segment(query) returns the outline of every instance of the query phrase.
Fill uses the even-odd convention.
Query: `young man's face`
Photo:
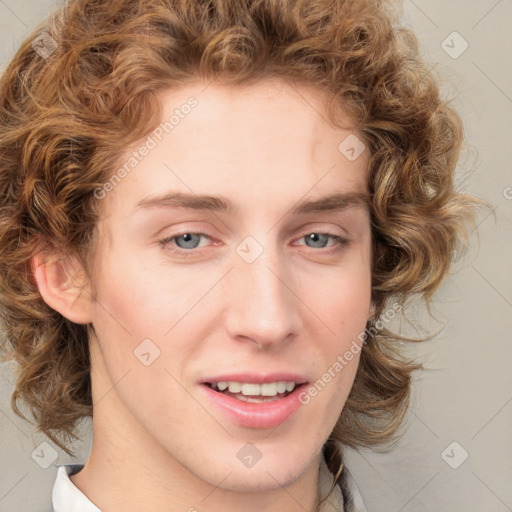
[[[319,93],[309,88],[266,82],[254,86],[231,89],[202,83],[162,94],[163,120],[171,122],[128,151],[119,168],[132,157],[131,170],[101,201],[106,213],[99,223],[99,243],[94,258],[94,284],[97,302],[91,305],[91,319],[95,332],[91,340],[95,427],[95,439],[118,436],[109,442],[132,448],[142,460],[157,460],[186,469],[204,482],[235,490],[277,488],[297,479],[318,456],[340,414],[353,383],[359,359],[360,336],[371,313],[371,235],[368,208],[355,199],[367,193],[367,152],[354,159],[349,140],[339,147],[351,131],[334,128],[327,124]],[[307,386],[265,405],[231,398],[209,388],[204,382],[270,383],[277,381],[318,382],[316,392],[307,393]],[[221,197],[232,204],[233,210],[181,207],[171,200],[148,200],[179,193],[192,197],[197,205],[200,196]],[[300,204],[335,194],[347,196],[337,210],[293,212]],[[245,386],[246,393],[255,393],[255,387]]]

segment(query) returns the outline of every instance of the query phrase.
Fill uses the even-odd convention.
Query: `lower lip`
[[[299,400],[299,395],[305,384],[296,387],[290,394],[283,398],[269,402],[253,403],[245,402],[213,390],[207,384],[201,384],[201,387],[212,402],[216,406],[232,421],[244,427],[263,429],[276,427],[296,412],[302,404]]]

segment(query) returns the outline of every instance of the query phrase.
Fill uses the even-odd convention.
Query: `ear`
[[[70,255],[62,257],[57,254],[39,253],[31,260],[32,272],[43,300],[53,309],[72,322],[79,324],[85,324],[92,323],[91,310],[91,305],[93,301],[89,284],[85,271],[76,258]]]

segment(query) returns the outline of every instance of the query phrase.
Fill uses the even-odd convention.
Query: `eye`
[[[197,243],[200,238],[204,234],[198,233],[185,233],[183,234],[172,237],[172,239],[175,239],[178,244],[178,247],[189,249],[193,249],[197,247]],[[183,241],[184,246],[179,245]]]
[[[162,248],[174,255],[184,257],[201,254],[202,250],[199,246],[202,237],[211,240],[210,236],[204,233],[185,232],[165,238],[159,241]],[[323,249],[328,247],[332,249],[323,252],[334,253],[341,251],[348,242],[345,238],[329,233],[324,233],[312,232],[299,238],[299,240],[303,239],[307,241],[308,247],[315,249]],[[328,239],[333,239],[334,244],[327,246]]]
[[[327,233],[321,233],[313,232],[301,237],[305,240],[314,244],[314,245],[308,247],[321,248],[325,248],[329,238],[335,241],[334,246],[337,246],[337,249],[342,249],[340,248],[348,242],[339,236]]]
[[[180,234],[171,236],[159,241],[161,246],[172,253],[181,256],[188,256],[201,251],[194,251],[198,246],[199,241],[202,236],[210,240],[209,236],[203,233],[197,233],[187,232]],[[172,242],[176,242],[177,246]]]

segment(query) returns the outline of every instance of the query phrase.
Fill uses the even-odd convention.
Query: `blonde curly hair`
[[[439,86],[419,55],[417,39],[409,29],[399,26],[391,3],[376,0],[73,0],[66,2],[22,44],[0,78],[0,309],[4,357],[16,360],[18,371],[12,406],[19,415],[18,401],[24,402],[34,416],[37,428],[70,454],[66,441],[76,437],[74,429],[79,418],[92,415],[88,326],[74,324],[49,307],[41,297],[32,274],[31,260],[46,244],[79,257],[87,269],[88,256],[94,248],[99,206],[93,191],[108,180],[125,148],[147,135],[160,123],[157,92],[201,78],[232,85],[251,83],[273,77],[315,86],[328,93],[328,118],[336,125],[342,109],[352,117],[369,151],[369,187],[373,239],[372,292],[377,320],[393,300],[401,303],[413,294],[429,299],[448,272],[454,250],[467,233],[475,200],[454,190],[454,174],[464,136],[460,117],[440,96]],[[410,402],[411,373],[422,365],[402,359],[396,346],[399,335],[375,327],[373,319],[366,327],[373,334],[366,338],[353,388],[325,448],[329,467],[335,474],[342,462],[338,445],[374,447],[393,439]],[[44,53],[33,41],[43,41]]]

